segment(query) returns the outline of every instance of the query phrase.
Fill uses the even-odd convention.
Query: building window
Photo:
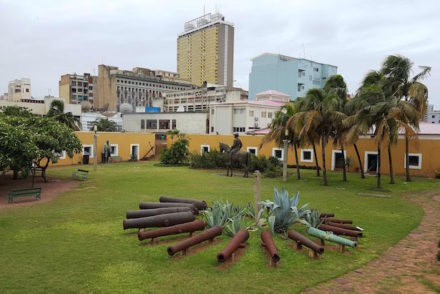
[[[435,115],[432,115],[432,118],[435,118]]]
[[[118,156],[118,144],[110,144],[111,152],[111,156]]]
[[[266,118],[266,112],[264,111],[261,112],[261,117],[264,118]]]
[[[249,153],[254,155],[257,156],[258,152],[258,151],[257,147],[247,147],[247,152],[249,152]]]
[[[174,118],[172,121],[172,128],[174,131],[177,127],[176,125],[176,121]]]
[[[201,145],[201,153],[203,156],[203,153],[209,153],[210,151],[210,145]]]
[[[346,162],[347,157],[345,149],[344,151],[344,155],[341,150],[332,150],[332,157],[331,170],[340,169],[342,169],[344,166],[344,159]]]
[[[283,160],[284,156],[284,154],[283,149],[279,148],[273,148],[272,151],[272,156],[275,157],[280,160]]]
[[[91,158],[94,156],[93,153],[93,145],[83,145],[82,154],[85,155],[89,155],[90,159]]]
[[[249,112],[249,116],[252,117],[254,117],[254,111],[250,110]]]
[[[301,161],[304,162],[313,162],[313,159],[312,154],[313,150],[309,149],[302,149],[301,152]]]
[[[245,131],[245,127],[233,127],[233,133],[241,133],[239,132],[244,133]]]
[[[142,119],[141,122],[141,129],[144,130],[145,128],[145,120]]]
[[[147,126],[146,124],[147,129],[152,129],[156,130],[157,128],[157,120],[147,120]]]
[[[212,125],[211,127],[211,133],[215,132],[214,131],[214,127]]]
[[[58,156],[59,161],[60,160],[62,160],[66,159],[66,151],[62,151],[61,153],[55,152],[54,151],[54,155]]]
[[[412,169],[421,169],[422,165],[422,154],[418,153],[409,153],[409,168]],[[406,155],[404,158],[404,165],[406,169]]]
[[[170,121],[168,120],[159,120],[159,129],[163,130],[167,130],[170,129]]]
[[[300,92],[304,90],[304,84],[300,83],[298,83],[297,87],[297,91]]]
[[[268,118],[272,118],[272,114],[273,116],[272,112],[268,112]]]
[[[316,72],[319,72],[319,68],[314,68],[315,73]]]

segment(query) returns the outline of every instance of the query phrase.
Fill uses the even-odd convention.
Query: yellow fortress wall
[[[150,148],[150,144],[155,147],[155,135],[147,133],[134,133],[130,132],[120,133],[98,132],[98,163],[101,162],[101,153],[106,140],[110,140],[110,144],[117,144],[118,154],[122,161],[130,160],[131,146],[138,144],[139,148],[139,158],[142,158]],[[419,136],[419,140],[411,140],[409,146],[410,154],[419,154],[421,157],[421,168],[412,168],[410,171],[412,175],[416,175],[430,177],[434,177],[437,170],[440,170],[440,136]],[[218,150],[220,141],[231,146],[233,139],[233,135],[187,135],[189,142],[189,151],[200,153],[202,146],[209,146],[210,150]],[[260,149],[259,149],[263,136],[240,136],[243,143],[242,150],[246,151],[248,147],[257,148],[258,156],[263,155],[268,157],[273,155],[274,148],[281,148],[272,142],[266,144]],[[405,175],[405,169],[404,165],[405,159],[405,139],[401,137],[396,145],[392,145],[391,149],[394,172],[397,175]],[[377,152],[377,144],[374,138],[367,137],[363,137],[357,143],[362,163],[365,167],[366,153],[373,153]],[[334,165],[334,152],[340,152],[339,146],[334,146],[331,139],[325,149],[327,170],[332,170]],[[351,145],[345,147],[346,157],[350,159],[350,171],[359,171],[359,163],[353,146]],[[384,174],[389,174],[389,168],[388,153],[386,144],[382,144],[381,153],[381,172]],[[93,132],[75,132],[84,146],[93,146]],[[82,154],[77,154],[71,159],[69,158],[61,159],[54,165],[65,165],[80,164],[82,161]],[[312,162],[307,162],[301,161],[301,154],[302,148],[298,148],[298,155],[299,165],[314,167],[316,162],[313,156]],[[288,165],[295,165],[295,159],[293,147],[290,147],[288,153]],[[318,162],[321,166],[321,146],[317,145]],[[175,138],[168,137],[166,141],[169,147]],[[93,158],[90,158],[89,164],[93,164]],[[312,149],[311,146],[303,149]]]

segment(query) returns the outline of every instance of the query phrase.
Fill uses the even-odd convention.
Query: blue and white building
[[[303,97],[310,88],[322,88],[329,77],[337,73],[337,66],[319,63],[311,60],[300,58],[296,58],[278,54],[269,53],[265,53],[252,59],[252,65],[251,72],[249,76],[249,100],[256,100],[256,94],[262,92],[270,90],[276,90],[288,94],[293,101],[298,97]]]

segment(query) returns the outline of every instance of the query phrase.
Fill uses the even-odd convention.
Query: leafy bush
[[[161,152],[160,156],[160,160],[162,164],[171,165],[178,165],[185,164],[188,160],[189,151],[188,150],[189,141],[185,137],[182,133],[178,140],[173,144],[172,144],[170,148],[164,148]]]
[[[440,179],[440,171],[435,171],[435,177],[438,179]]]
[[[308,204],[303,205],[302,207],[298,209],[299,197],[299,192],[296,193],[296,195],[290,198],[288,191],[283,188],[280,192],[275,188],[274,191],[273,201],[267,200],[263,201],[260,203],[262,207],[260,211],[261,214],[265,208],[268,210],[267,214],[268,218],[268,222],[272,231],[272,232],[283,233],[287,232],[289,226],[297,222],[300,222],[304,224],[308,224],[302,219],[311,211],[307,208]]]
[[[214,150],[210,152],[206,152],[201,155],[198,153],[191,153],[189,156],[189,163],[191,168],[204,168],[209,169],[220,168],[225,166],[224,159],[224,155],[218,151]]]
[[[260,156],[258,157],[252,154],[251,156],[250,171],[254,172],[254,171],[258,170],[262,173],[268,168],[269,164],[269,162],[265,156]]]
[[[270,165],[268,169],[265,171],[264,175],[267,177],[272,178],[276,178],[281,176],[282,174],[282,170],[280,166],[276,165]]]

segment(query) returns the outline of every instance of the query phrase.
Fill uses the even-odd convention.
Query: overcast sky
[[[234,73],[235,85],[247,89],[252,57],[268,51],[296,57],[303,57],[338,66],[338,71],[346,79],[350,92],[354,92],[367,71],[378,68],[385,57],[390,54],[401,54],[413,60],[415,72],[420,64],[432,66],[432,74],[425,81],[429,89],[430,102],[440,109],[440,1],[405,1],[401,0],[387,1],[310,1],[259,1],[255,0],[215,1],[146,1],[77,0],[66,1],[56,0],[10,1],[0,0],[0,93],[7,92],[7,81],[23,77],[32,78],[32,96],[41,97],[48,94],[58,96],[58,82],[61,75],[67,73],[97,73],[97,66],[101,63],[118,66],[123,69],[131,69],[136,66],[176,71],[176,40],[178,33],[182,32],[184,22],[202,15],[204,7],[207,12],[220,11],[235,27],[235,42]]]

